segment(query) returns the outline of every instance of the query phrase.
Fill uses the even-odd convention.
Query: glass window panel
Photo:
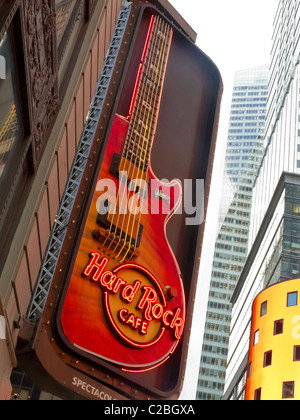
[[[254,400],[261,400],[261,391],[262,391],[260,387],[259,389],[258,389],[255,391]]]
[[[288,307],[297,306],[298,300],[298,292],[291,292],[293,293],[288,293],[287,298],[287,305]]]
[[[290,260],[286,259],[282,259],[282,275],[288,277],[290,276],[291,270],[291,264]]]
[[[299,256],[300,252],[300,238],[294,238],[284,237],[283,248],[283,249],[285,253],[289,253],[290,255]]]
[[[292,233],[295,234],[299,235],[300,233],[300,221],[298,221],[294,220],[292,229]]]
[[[292,276],[299,275],[300,273],[300,267],[298,262],[291,262],[291,272]]]
[[[286,207],[285,209],[286,213],[293,214],[297,214],[297,216],[300,212],[300,204],[298,200],[288,200],[290,201],[286,201]]]
[[[294,195],[294,186],[291,184],[287,184],[286,187],[286,195],[290,197],[293,197]]]
[[[262,303],[261,307],[261,311],[260,315],[261,317],[267,314],[267,301],[263,303]]]
[[[282,276],[283,276],[290,279],[300,275],[300,265],[298,261],[294,259],[283,258],[282,261]]]
[[[285,210],[287,213],[292,213],[293,203],[291,201],[287,201],[286,203]]]
[[[294,359],[292,360],[296,361],[300,361],[300,346],[294,346]]]
[[[272,365],[272,351],[268,351],[270,352],[266,352],[264,355],[264,367],[267,367]]]
[[[0,79],[0,182],[3,180],[9,164],[13,158],[13,153],[22,135],[19,103],[17,97],[17,84],[15,64],[12,41],[10,31],[8,31],[0,42],[0,55],[5,58],[6,72],[6,77],[4,80]]]
[[[283,327],[284,321],[283,319],[281,320],[275,321],[274,324],[274,335],[279,335],[283,333]]]
[[[299,197],[300,193],[300,186],[298,185],[294,185],[293,187],[294,191],[294,195],[295,197]]]
[[[254,339],[253,344],[254,346],[258,344],[259,340],[259,330],[257,330],[254,334]]]
[[[56,9],[56,19],[57,33],[57,37],[58,45],[63,35],[67,25],[70,17],[73,11],[76,4],[76,0],[57,0],[55,1]]]
[[[293,221],[289,219],[285,219],[284,224],[284,233],[289,234],[293,233],[292,232],[293,226]]]
[[[293,382],[284,382],[283,385],[283,391],[282,393],[283,399],[289,399],[294,398],[294,391],[295,383]]]

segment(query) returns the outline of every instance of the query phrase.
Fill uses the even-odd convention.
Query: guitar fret
[[[147,149],[146,149],[141,145],[137,143],[131,143],[129,146],[128,144],[127,151],[134,153],[136,153],[139,149],[139,151],[145,153],[143,154],[147,154]]]
[[[152,88],[154,89],[159,88],[159,85],[156,83],[146,75],[143,75],[144,78],[146,78],[146,84]]]
[[[150,110],[151,111],[152,110],[152,106],[146,101],[144,100],[142,104],[146,109],[146,110]]]
[[[164,34],[160,31],[159,30],[157,36],[162,39],[165,40],[166,38]]]
[[[147,171],[149,164],[150,153],[152,144],[158,115],[158,111],[162,87],[167,60],[168,51],[172,32],[171,28],[168,24],[158,17],[155,22],[143,68],[135,105],[123,151],[123,156],[143,171]]]
[[[133,153],[129,151],[126,157],[126,159],[132,163],[139,169],[145,172],[145,171],[147,168],[147,162],[144,160],[138,159],[135,153]]]
[[[156,74],[159,74],[159,69],[153,64],[150,65],[150,70],[154,71]]]
[[[152,107],[152,106],[156,107],[158,103],[159,95],[155,95],[155,97],[151,98],[145,98],[139,94],[137,96],[137,106],[142,113],[143,113],[143,109],[139,107],[145,107],[148,108],[149,106]]]
[[[144,123],[144,121],[140,119],[138,122],[138,126],[139,125],[144,129],[148,131],[149,127],[148,125]]]

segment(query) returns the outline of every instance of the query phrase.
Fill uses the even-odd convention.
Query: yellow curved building
[[[253,307],[251,332],[246,391],[246,400],[300,400],[300,279],[276,284],[266,289],[258,295],[254,302]]]

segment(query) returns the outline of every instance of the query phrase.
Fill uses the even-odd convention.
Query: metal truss
[[[32,299],[27,314],[26,319],[32,323],[38,322],[44,310],[62,248],[65,238],[70,218],[90,153],[93,142],[95,137],[96,131],[112,76],[130,14],[131,8],[131,3],[124,1],[121,11],[103,68],[83,131],[82,135],[62,200],[59,211],[40,272]]]

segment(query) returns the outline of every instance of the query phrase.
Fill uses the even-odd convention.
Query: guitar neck
[[[148,172],[151,149],[155,134],[158,118],[163,87],[172,39],[173,33],[172,28],[164,20],[157,16],[153,16],[151,20],[149,31],[137,80],[133,101],[134,105],[129,127],[123,151],[123,157],[129,161],[144,172]]]

